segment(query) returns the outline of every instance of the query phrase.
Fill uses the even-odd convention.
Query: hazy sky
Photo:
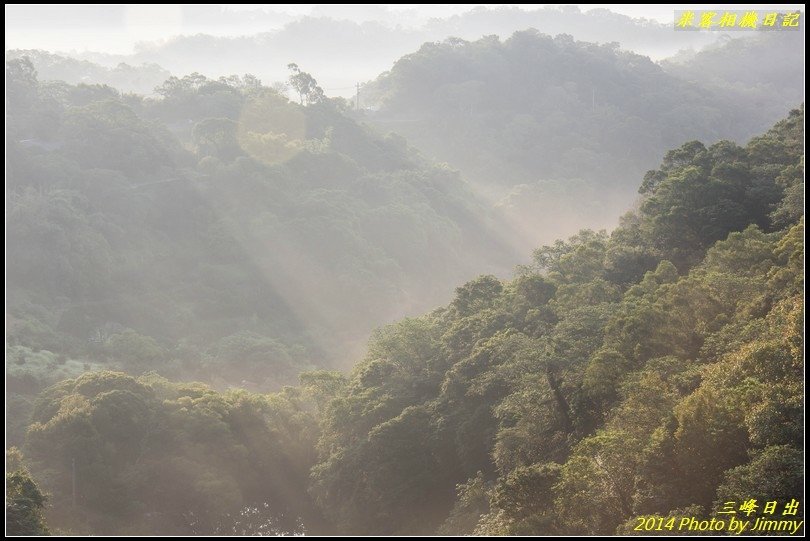
[[[348,19],[360,22],[371,20],[406,26],[418,26],[431,18],[443,18],[482,6],[493,8],[508,6],[532,9],[557,4],[469,4],[447,5],[399,4],[362,5],[358,4],[332,5],[305,4],[301,5],[86,5],[24,5],[12,4],[5,7],[6,49],[24,49],[37,48],[55,51],[92,51],[123,54],[131,53],[137,42],[161,40],[179,34],[207,33],[217,35],[241,35],[273,30],[296,18],[307,15]],[[579,6],[582,11],[603,7],[632,17],[642,17],[666,23],[672,21],[674,9],[701,8],[710,4],[694,5],[687,4],[657,5],[588,4]],[[755,9],[764,5],[723,5],[724,9]],[[787,9],[803,9],[803,4],[783,5]]]

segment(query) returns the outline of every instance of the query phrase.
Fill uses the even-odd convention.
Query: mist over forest
[[[420,7],[398,11],[390,6],[317,6],[306,13],[288,8],[167,7],[165,12],[119,6],[56,6],[46,13],[21,5],[7,7],[6,92],[6,532],[17,535],[277,535],[281,534],[466,535],[636,534],[639,517],[713,519],[731,502],[801,502],[796,522],[803,519],[804,447],[804,30],[680,32],[653,12],[649,18],[575,6],[529,8],[484,6],[439,14]]]
[[[22,6],[8,8],[16,24],[11,28],[22,49],[45,49],[68,60],[45,57],[36,66],[45,79],[56,78],[72,83],[92,81],[110,84],[121,90],[149,94],[162,82],[159,67],[179,76],[195,72],[215,78],[236,73],[252,73],[268,83],[286,80],[286,65],[294,60],[316,75],[329,96],[352,96],[356,82],[365,83],[389,68],[398,58],[415,51],[425,42],[442,41],[450,37],[475,40],[487,35],[509,36],[516,31],[534,28],[548,35],[573,34],[580,40],[603,43],[618,42],[627,48],[661,59],[683,50],[698,49],[730,33],[671,32],[669,25],[652,19],[636,19],[604,9],[583,10],[575,6],[548,6],[532,9],[504,6],[449,9],[447,14],[426,12],[401,7],[328,5],[314,7],[309,13],[285,14],[283,9],[261,8],[235,10],[216,5],[189,5],[180,7],[111,6],[101,11],[90,6],[54,6],[45,13],[31,14]],[[140,74],[138,80],[114,73],[104,76],[86,61],[114,71],[122,62]],[[63,33],[65,23],[93,30],[77,39]],[[29,34],[40,35],[40,42],[50,42],[49,29],[58,33],[63,40],[48,48],[38,44]],[[59,64],[66,61],[73,65],[69,71]],[[104,43],[100,51],[89,44]]]

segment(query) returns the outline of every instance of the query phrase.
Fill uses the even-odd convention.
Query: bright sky
[[[465,12],[476,7],[516,7],[529,10],[553,4],[453,4],[449,5],[395,4],[363,5],[359,4],[327,5],[307,4],[237,5],[89,5],[85,4],[67,5],[42,4],[38,5],[6,4],[6,49],[40,48],[55,51],[93,51],[123,54],[131,53],[137,42],[161,40],[180,34],[206,33],[217,35],[242,35],[271,30],[304,15],[326,16],[359,21],[374,20],[407,26],[418,26],[431,18],[442,18]],[[603,7],[635,18],[643,17],[666,23],[672,21],[674,9],[699,9],[720,6],[706,4],[634,5],[612,4],[578,5],[582,11]],[[804,4],[789,4],[778,6],[743,4],[724,4],[721,9],[803,9]]]

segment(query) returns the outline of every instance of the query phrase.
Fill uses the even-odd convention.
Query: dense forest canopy
[[[803,216],[784,193],[801,186],[803,111],[798,111],[744,148],[725,141],[707,148],[696,141],[673,151],[643,185],[644,203],[611,234],[589,231],[536,250],[533,263],[507,284],[487,275],[460,287],[449,306],[379,331],[365,361],[356,368],[326,410],[319,446],[322,454],[312,476],[314,496],[339,527],[350,532],[429,533],[438,527],[447,534],[613,533],[635,514],[671,514],[687,508],[697,515],[709,516],[723,495],[742,497],[748,489],[765,499],[801,493],[802,419]],[[780,477],[766,486],[751,485],[769,469],[779,469]],[[760,197],[764,182],[776,197]],[[683,201],[689,201],[691,214],[683,214]]]
[[[420,50],[398,60],[391,69],[363,89],[378,109],[368,119],[375,127],[397,131],[428,156],[456,166],[481,194],[494,202],[525,241],[522,250],[575,232],[580,227],[614,227],[615,217],[633,202],[637,178],[654,166],[666,150],[692,138],[712,142],[723,138],[742,141],[765,129],[802,100],[802,34],[766,39],[740,38],[712,52],[704,52],[682,64],[670,63],[666,71],[648,58],[620,48],[618,42],[600,45],[575,40],[569,35],[548,36],[528,29],[503,40],[494,35],[470,42],[458,39],[424,44]],[[779,59],[774,65],[758,61],[765,58]],[[554,210],[561,207],[568,209],[565,218]]]
[[[487,230],[487,210],[478,203],[453,171],[426,163],[397,136],[379,137],[344,115],[340,102],[317,101],[305,107],[292,103],[251,76],[213,80],[197,75],[168,79],[159,89],[161,100],[148,100],[104,86],[39,82],[29,61],[9,61],[8,226],[10,341],[16,347],[54,351],[61,354],[132,360],[132,369],[154,368],[165,374],[218,372],[232,384],[246,379],[263,387],[294,381],[302,366],[324,366],[346,358],[374,324],[431,307],[437,298],[448,297],[452,284],[475,274],[482,266],[498,271],[512,258]],[[274,357],[274,367],[254,365],[267,355]],[[196,361],[200,355],[210,358],[203,368]]]
[[[664,35],[661,25],[602,12],[544,8],[530,14],[549,28],[571,23],[599,44],[527,29],[502,39],[479,30],[515,26],[519,10],[479,10],[390,35],[439,34],[363,87],[364,105],[332,94],[306,62],[319,43],[285,43],[336,21],[301,18],[272,34],[222,38],[203,35],[172,40],[111,66],[45,51],[21,50],[6,53],[6,530],[18,535],[600,535],[635,534],[638,517],[712,519],[731,502],[801,501],[796,520],[804,517],[804,108],[800,73],[784,71],[803,56],[802,33],[741,36],[658,63],[629,50],[628,44],[694,44],[705,37]],[[210,70],[233,64],[233,50],[251,50],[248,66],[269,46],[301,53],[284,59],[285,80],[178,71],[166,58],[183,51],[199,59],[211,38],[222,47]],[[611,16],[617,24],[603,36],[591,18]],[[626,28],[626,43],[604,43],[617,28]],[[762,65],[755,73],[743,67],[741,58]],[[448,40],[447,24],[464,30]],[[382,43],[374,24],[362,27]]]
[[[174,384],[154,374],[135,378],[119,372],[92,372],[53,385],[36,398],[24,445],[29,464],[51,493],[53,521],[73,530],[104,533],[235,533],[321,531],[356,533],[612,533],[629,527],[635,514],[708,516],[725,499],[756,495],[764,500],[800,494],[803,476],[802,431],[803,208],[790,193],[803,189],[803,108],[742,148],[727,141],[707,147],[694,141],[668,153],[660,168],[647,174],[642,185],[643,203],[611,234],[586,230],[565,241],[542,247],[511,282],[485,275],[460,287],[448,307],[380,329],[372,338],[367,356],[348,376],[325,371],[302,374],[300,386],[267,396],[238,390],[220,394],[201,384]],[[71,510],[74,463],[79,481],[78,513]],[[764,485],[756,481],[776,469],[781,474]]]

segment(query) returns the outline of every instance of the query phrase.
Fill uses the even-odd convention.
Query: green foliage
[[[202,379],[218,386],[242,385],[267,391],[295,381],[300,371],[339,365],[358,350],[374,325],[429,308],[474,269],[497,270],[509,248],[489,232],[491,218],[454,171],[427,163],[395,137],[381,137],[346,115],[339,103],[312,94],[318,86],[305,88],[307,107],[292,102],[250,75],[211,79],[196,73],[167,79],[157,90],[158,98],[132,98],[107,87],[41,82],[31,62],[23,58],[8,60],[10,145],[8,151],[9,310],[11,344],[87,360],[137,374],[151,369],[166,376]]]
[[[749,38],[721,40],[698,51],[684,51],[659,63],[666,72],[691,81],[700,81],[704,85],[733,96],[745,109],[754,108],[773,117],[784,115],[784,103],[797,103],[803,99],[802,87],[796,85],[791,74],[799,60],[795,57],[801,36],[797,33],[787,36],[780,36],[764,33]],[[757,70],[746,69],[745,64],[759,65]]]
[[[681,269],[687,268],[698,261],[704,250],[733,231],[739,231],[753,223],[762,228],[769,227],[768,215],[780,198],[780,188],[771,181],[758,178],[755,171],[757,156],[725,140],[707,148],[696,142],[688,143],[676,151],[671,151],[665,158],[660,170],[648,172],[641,190],[646,196],[641,206],[642,228],[646,228],[650,246]]]
[[[499,480],[492,493],[490,501],[491,510],[489,515],[482,518],[476,533],[492,535],[531,535],[537,532],[554,532],[559,531],[556,523],[557,517],[554,512],[553,489],[560,480],[561,470],[560,465],[555,463],[547,463],[517,467]]]
[[[278,388],[283,383],[295,384],[299,372],[308,368],[308,363],[299,352],[287,347],[279,341],[250,332],[240,332],[221,339],[207,350],[205,359],[209,372],[225,381],[232,379],[232,375],[239,374],[243,376],[242,386],[252,386],[264,389]]]
[[[6,434],[7,445],[23,446],[27,429],[32,420],[32,414],[35,408],[36,395],[45,388],[63,380],[80,376],[85,372],[99,370],[109,365],[86,360],[70,358],[63,354],[57,354],[45,349],[37,351],[24,346],[6,346],[6,407],[7,411]]]
[[[52,513],[58,523],[79,532],[130,533],[213,533],[225,531],[299,531],[301,519],[317,529],[318,519],[305,493],[307,474],[314,461],[315,420],[307,408],[308,398],[302,393],[291,389],[275,395],[257,395],[242,391],[218,393],[201,384],[174,384],[153,375],[135,379],[122,373],[98,372],[67,380],[45,392],[39,399],[26,444],[32,466],[51,493]],[[76,490],[75,511],[72,491]]]
[[[122,62],[113,67],[106,67],[99,64],[41,50],[17,50],[6,50],[6,59],[27,59],[37,71],[40,79],[44,81],[66,83],[70,85],[87,86],[97,86],[108,85],[124,92],[132,92],[145,95],[150,94],[154,88],[170,76],[169,72],[154,63],[143,63],[135,65]],[[88,85],[89,80],[93,85]]]
[[[575,533],[588,534],[614,531],[623,517],[631,515],[634,484],[634,475],[640,450],[628,434],[618,430],[607,430],[585,439],[577,445],[563,467],[560,482],[556,489],[560,495],[556,505],[560,518],[567,530]]]
[[[502,284],[493,276],[482,276],[476,280],[468,283],[457,289],[455,298],[451,306],[462,317],[467,316],[490,307],[502,292],[503,288]]]
[[[137,371],[141,371],[158,368],[165,357],[165,352],[153,338],[141,335],[134,331],[129,330],[110,337],[106,345],[110,356]]]
[[[607,534],[626,531],[634,515],[705,516],[722,494],[739,499],[756,480],[770,474],[765,490],[770,498],[795,493],[798,469],[794,450],[801,448],[802,388],[801,320],[803,279],[802,217],[785,229],[769,220],[769,211],[783,196],[775,182],[766,190],[760,172],[800,160],[792,123],[781,122],[760,142],[773,150],[766,156],[751,146],[688,144],[668,154],[661,168],[646,177],[642,205],[611,235],[587,231],[536,251],[534,266],[525,267],[511,284],[483,276],[459,288],[447,308],[385,329],[369,347],[369,355],[322,410],[319,464],[313,469],[312,495],[343,533],[424,532],[433,527],[446,534]],[[441,497],[455,489],[457,498]]]
[[[305,100],[308,105],[310,104],[322,102],[325,98],[323,90],[317,83],[317,81],[308,73],[301,71],[297,64],[292,63],[287,66],[291,73],[289,80],[290,85],[299,95],[300,101],[303,106]]]
[[[167,166],[171,164],[171,140],[162,140],[162,134],[154,133],[150,126],[139,118],[133,110],[118,101],[109,100],[95,102],[80,108],[73,108],[66,112],[62,127],[66,153],[85,168],[97,168],[121,171],[128,175],[145,172],[149,173],[154,172],[162,165]]]
[[[802,493],[804,473],[804,463],[802,451],[787,445],[769,446],[757,452],[756,456],[748,463],[729,470],[725,472],[723,481],[717,489],[717,500],[715,504],[716,509],[722,508],[724,502],[733,501],[746,501],[752,499],[762,502],[777,501],[781,503],[791,501]]]
[[[198,74],[170,79],[158,90],[163,99],[126,104],[103,89],[45,89],[27,61],[8,64],[13,136],[9,149],[9,344],[7,353],[11,444],[20,443],[24,424],[26,461],[49,495],[51,523],[81,534],[249,534],[264,533],[574,535],[627,533],[633,516],[707,515],[726,499],[800,497],[804,435],[804,220],[796,201],[803,169],[803,108],[742,148],[725,140],[708,147],[694,140],[668,153],[660,167],[644,176],[639,204],[611,234],[587,230],[534,251],[534,261],[509,282],[486,273],[457,288],[446,307],[374,331],[364,359],[347,375],[318,369],[300,375],[300,387],[284,387],[301,371],[323,366],[334,345],[362,335],[369,324],[434,303],[451,280],[473,275],[464,265],[497,259],[499,240],[481,249],[487,223],[457,174],[425,164],[397,139],[377,137],[319,94],[316,83],[294,69],[305,106],[289,102],[251,77],[212,80]],[[428,45],[419,55],[471,59],[493,54],[483,66],[548,68],[548,85],[514,85],[508,98],[569,92],[573,108],[586,86],[566,87],[557,56],[592,60],[594,74],[618,61],[631,81],[670,91],[659,69],[628,54],[528,32],[502,43],[496,39]],[[404,59],[392,73],[391,104],[406,110],[435,91],[440,104],[462,119],[479,100],[503,99],[475,81],[432,67],[425,74],[419,57]],[[43,495],[28,476],[11,472],[12,517],[20,531],[42,531]],[[218,391],[202,383],[171,383],[162,376],[200,377],[223,389],[236,385],[274,392]],[[605,101],[616,104],[606,122],[620,113],[621,84],[615,81]],[[649,106],[636,95],[625,107],[641,118]],[[22,144],[52,122],[51,139]],[[509,133],[529,120],[512,117]]]
[[[395,130],[428,156],[455,166],[485,194],[494,198],[512,227],[531,242],[526,249],[587,227],[613,226],[615,214],[632,205],[637,180],[669,149],[688,140],[744,140],[760,132],[802,99],[802,86],[795,67],[801,63],[801,40],[795,35],[732,40],[729,44],[678,64],[669,61],[664,67],[627,49],[630,36],[591,43],[576,41],[558,28],[541,33],[543,22],[525,30],[488,35],[469,41],[455,37],[426,43],[417,51],[403,57],[364,89],[378,108],[368,118],[382,130]],[[661,243],[673,251],[696,242],[710,243],[726,236],[718,228],[733,220],[745,220],[744,198],[768,205],[779,199],[765,192],[758,195],[734,188],[736,183],[750,183],[745,166],[734,168],[732,155],[729,168],[683,172],[671,196],[684,203],[659,214]],[[723,218],[716,221],[691,204],[699,195],[713,199]],[[699,220],[691,225],[693,236],[681,236],[673,223],[687,214]],[[796,214],[799,192],[794,188],[794,199],[783,212]],[[697,196],[680,199],[682,187]],[[762,69],[752,70],[742,67],[760,64]],[[581,40],[582,27],[573,34]],[[748,224],[736,222],[731,230]],[[555,16],[547,13],[546,25]],[[625,257],[644,256],[624,252]],[[795,173],[787,178],[800,179]]]
[[[489,491],[483,475],[479,472],[476,476],[465,483],[458,484],[456,488],[457,494],[456,502],[448,517],[437,531],[438,535],[469,535],[473,533],[484,515],[489,511]]]
[[[49,535],[50,531],[44,520],[43,513],[48,499],[41,491],[37,484],[26,470],[19,469],[6,474],[6,515],[5,520],[6,534],[14,536]]]
[[[243,154],[237,138],[237,123],[227,118],[222,119],[208,118],[196,124],[193,129],[192,139],[197,147],[198,154],[202,156],[213,156],[223,161],[228,162]]]

